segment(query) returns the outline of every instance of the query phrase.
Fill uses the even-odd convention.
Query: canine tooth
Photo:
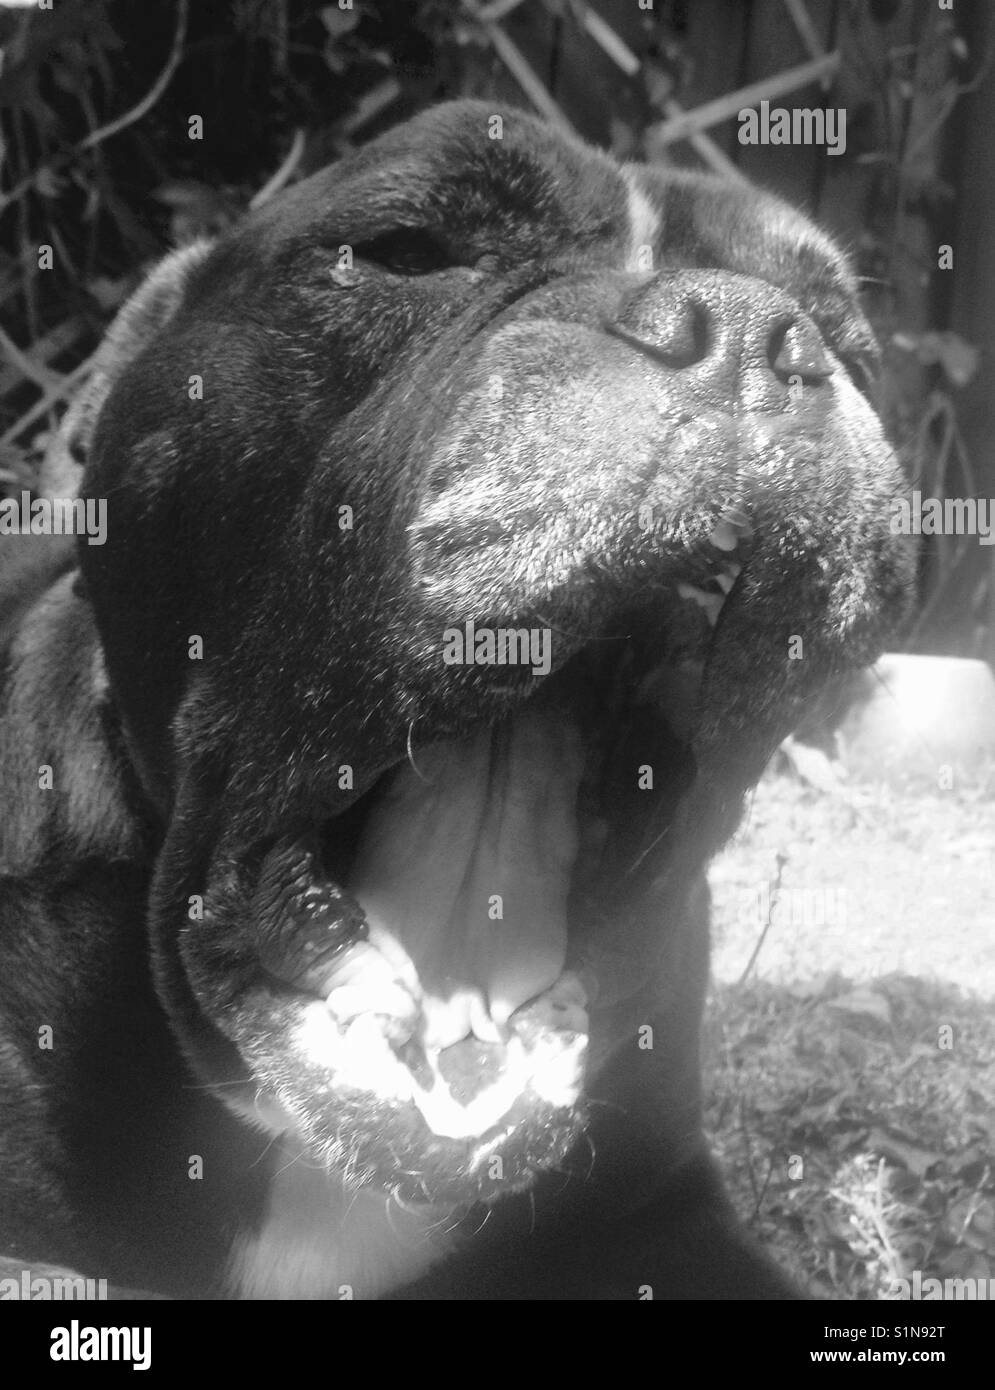
[[[723,595],[709,593],[699,588],[681,582],[677,587],[678,595],[682,598],[695,602],[703,609],[710,624],[714,627],[725,599]]]
[[[708,538],[713,547],[721,551],[730,552],[736,549],[739,539],[737,532],[731,520],[724,518],[718,522]]]
[[[469,1000],[469,1016],[471,1032],[479,1041],[494,1043],[501,1043],[503,1039],[501,1031],[489,1014],[482,995],[477,991],[472,991]]]
[[[496,1024],[488,1017],[480,990],[465,988],[456,988],[446,997],[429,992],[424,993],[421,1003],[423,1021],[422,1040],[428,1052],[438,1052],[462,1040],[472,1033],[482,1041],[501,1041],[500,1035],[494,1036]]]
[[[729,505],[715,525],[708,539],[714,548],[727,553],[734,551],[742,540],[751,540],[754,533],[750,518],[746,511],[734,505]]]

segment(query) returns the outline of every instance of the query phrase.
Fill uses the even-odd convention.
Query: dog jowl
[[[868,396],[876,353],[842,257],[806,219],[764,195],[708,177],[621,166],[525,116],[463,102],[431,110],[253,213],[230,234],[167,259],[120,317],[64,439],[86,461],[81,494],[107,500],[107,536],[21,609],[5,655],[2,716],[3,1215],[6,1249],[152,1289],[237,1296],[596,1297],[787,1297],[791,1287],[739,1235],[700,1139],[697,1037],[708,958],[703,866],[735,827],[744,794],[827,677],[872,659],[904,605],[910,565],[887,523],[899,477]]]

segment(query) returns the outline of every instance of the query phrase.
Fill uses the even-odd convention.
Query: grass
[[[777,774],[758,787],[746,825],[712,871],[715,931],[712,998],[705,1031],[707,1122],[739,1209],[771,1253],[819,1298],[887,1298],[897,1277],[995,1277],[995,934],[991,931],[994,899],[995,806],[976,792],[898,793],[887,789],[826,795]]]

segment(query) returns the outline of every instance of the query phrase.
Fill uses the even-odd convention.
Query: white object
[[[981,660],[889,653],[859,678],[858,695],[839,730],[840,755],[846,769],[858,779],[896,783],[928,781],[942,789],[975,782],[995,774],[995,678],[990,667]]]

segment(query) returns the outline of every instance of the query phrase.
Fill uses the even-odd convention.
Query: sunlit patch
[[[339,1091],[357,1091],[394,1106],[413,1105],[435,1136],[462,1140],[482,1136],[502,1123],[518,1101],[532,1099],[550,1106],[569,1108],[577,1104],[582,1090],[588,1028],[586,998],[577,977],[566,973],[552,988],[510,1017],[503,1042],[491,1046],[497,1055],[496,1077],[469,1098],[462,1098],[445,1065],[446,1049],[419,1044],[417,1078],[405,1060],[404,1049],[398,1047],[390,1015],[367,1011],[336,1018],[331,1007],[344,990],[333,990],[327,1001],[309,1003],[296,1030],[294,1042],[309,1063],[328,1072],[330,1083]],[[346,987],[352,1000],[378,999],[355,984]]]

